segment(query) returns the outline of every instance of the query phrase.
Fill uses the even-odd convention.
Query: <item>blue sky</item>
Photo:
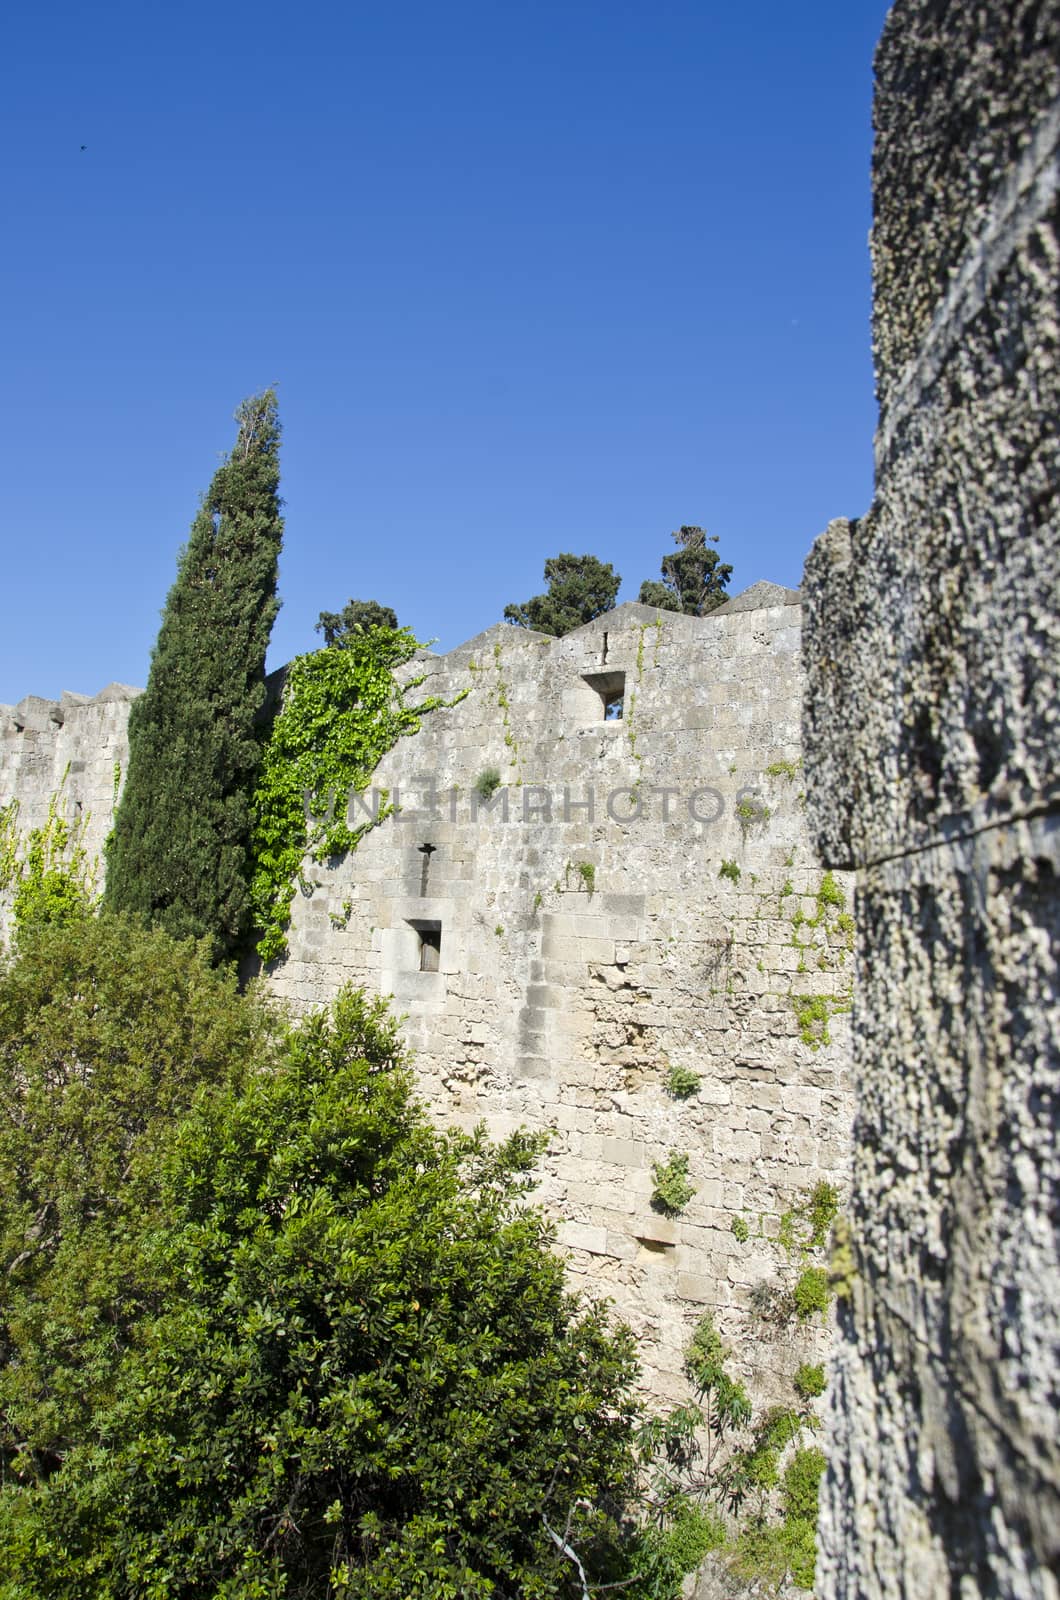
[[[540,591],[544,558],[568,549],[614,562],[632,599],[683,521],[706,525],[735,569],[733,591],[763,577],[796,585],[810,543],[831,517],[863,512],[871,496],[872,387],[869,260],[872,51],[887,9],[882,0],[768,0],[743,8],[708,0],[464,0],[285,5],[22,4],[0,31],[3,355],[0,364],[0,424],[5,447],[0,604],[0,700],[144,680],[160,611],[198,499],[234,433],[231,414],[242,396],[276,383],[281,401],[287,528],[271,666],[319,642],[312,623],[351,595],[388,601],[421,636],[447,649],[501,617],[504,605]]]

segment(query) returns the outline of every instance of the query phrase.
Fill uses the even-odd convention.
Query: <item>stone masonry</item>
[[[800,609],[797,593],[761,583],[702,620],[627,604],[559,641],[501,624],[442,657],[423,652],[408,671],[424,680],[410,694],[459,702],[433,712],[379,764],[374,783],[401,806],[341,861],[305,864],[290,931],[290,954],[267,974],[272,990],[297,1008],[328,1001],[346,981],[395,997],[425,1096],[439,1118],[504,1134],[521,1125],[551,1131],[539,1195],[556,1218],[573,1281],[612,1298],[640,1337],[649,1383],[658,1397],[686,1398],[681,1352],[702,1311],[712,1309],[761,1399],[781,1398],[794,1366],[823,1352],[825,1329],[766,1320],[751,1305],[756,1286],[792,1281],[798,1268],[777,1243],[780,1214],[820,1179],[845,1183],[849,1128],[847,1073],[852,922],[839,900],[850,884],[827,882],[808,849],[800,764]],[[68,760],[67,803],[90,805],[96,845],[107,832],[127,703],[106,695],[67,709],[62,722],[44,705],[33,729],[18,710],[2,739],[0,802],[17,792],[28,819],[39,820]],[[653,1166],[685,1152],[696,1193],[676,1218],[652,1208]],[[677,1100],[664,1086],[673,1065],[701,1075],[699,1093]],[[485,803],[475,785],[492,768],[503,782]]]
[[[821,1594],[843,1600],[1054,1599],[1060,1592],[1060,1154],[1056,1140],[1060,1100],[1058,679],[1060,675],[1058,136],[1060,132],[1060,6],[1053,0],[958,4],[951,0],[897,0],[877,52],[874,256],[876,348],[880,402],[875,506],[859,523],[832,523],[807,562],[805,742],[811,829],[825,863],[857,870],[858,939],[854,1026],[856,1107],[852,1205],[853,1293],[841,1312],[822,1512]]]

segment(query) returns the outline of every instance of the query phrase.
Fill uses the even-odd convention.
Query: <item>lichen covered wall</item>
[[[1060,939],[1058,782],[1060,618],[1057,146],[1060,127],[1060,7],[1052,3],[973,4],[897,0],[877,52],[874,257],[876,350],[881,404],[875,506],[861,522],[832,524],[809,557],[805,583],[807,690],[804,737],[810,824],[825,864],[857,869],[858,941],[854,1020],[856,1113],[852,1203],[855,1288],[840,1317],[822,1518],[821,1593],[850,1599],[1057,1595],[1060,1563],[1060,1157],[1057,1140],[1060,1045],[1057,968]]]

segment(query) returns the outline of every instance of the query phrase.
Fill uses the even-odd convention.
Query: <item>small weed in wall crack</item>
[[[473,786],[475,792],[481,799],[488,801],[502,784],[501,774],[498,769],[491,767],[480,772]]]
[[[666,1091],[671,1098],[681,1100],[689,1099],[698,1093],[701,1085],[701,1076],[689,1068],[678,1064],[669,1064],[665,1081]]]

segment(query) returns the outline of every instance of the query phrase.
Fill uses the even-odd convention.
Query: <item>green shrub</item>
[[[786,1519],[801,1518],[815,1522],[817,1517],[819,1485],[826,1463],[824,1453],[817,1447],[799,1448],[794,1454],[783,1475],[781,1502]]]
[[[796,1370],[792,1380],[795,1391],[804,1400],[809,1400],[820,1396],[826,1388],[826,1374],[823,1364],[802,1363]]]
[[[498,769],[492,767],[483,770],[477,777],[473,786],[475,792],[483,801],[488,801],[502,784],[502,778]]]
[[[749,1227],[745,1219],[741,1216],[735,1216],[732,1221],[731,1227],[731,1231],[738,1242],[743,1243],[747,1242],[750,1232]]]
[[[21,1326],[54,1320],[47,1363],[29,1340],[31,1372],[20,1362],[3,1380],[24,1389],[37,1378],[42,1405],[5,1413],[0,1445],[7,1456],[0,1497],[1,1593],[15,1600],[112,1600],[116,1596],[287,1596],[291,1600],[341,1593],[396,1600],[568,1593],[572,1565],[551,1534],[575,1549],[593,1586],[626,1579],[640,1548],[616,1523],[635,1480],[633,1337],[567,1292],[551,1225],[525,1202],[541,1140],[521,1133],[496,1147],[482,1133],[439,1132],[416,1100],[395,1027],[382,1003],[345,990],[331,1008],[291,1027],[271,1054],[240,1048],[243,1082],[224,1081],[167,1130],[151,1125],[134,1192],[148,1196],[149,1212],[123,1207],[123,1149],[85,1144],[119,1210],[100,1214],[92,1199],[61,1212],[67,1277],[64,1302],[32,1300],[41,1268],[34,1250],[13,1276],[24,1298]],[[141,1031],[158,1018],[198,1039],[187,1012],[139,959],[127,980],[115,964],[106,979],[117,995],[132,991]],[[67,1111],[102,1125],[126,1114],[127,1066],[100,1050],[109,1079],[71,1085]],[[200,971],[194,982],[220,999],[218,1046],[231,1011],[239,1034],[245,1010],[231,982]],[[56,1130],[51,1166],[83,1184],[82,1147],[72,1160]],[[92,1045],[83,982],[66,984],[67,1008],[85,1013],[80,1056]],[[30,1199],[4,1217],[8,1247],[31,1216]],[[140,1295],[132,1338],[119,1337],[135,1296]],[[156,1083],[148,1070],[135,1079],[150,1100]],[[121,1040],[124,1017],[116,1011],[106,1036]],[[42,1127],[50,1089],[38,1086]],[[14,1056],[8,1093],[21,1090]],[[83,1395],[85,1416],[66,1396]],[[67,1339],[78,1317],[86,1332]],[[681,1520],[678,1540],[696,1532]]]
[[[683,1210],[697,1191],[688,1178],[690,1158],[687,1153],[673,1151],[667,1161],[653,1163],[652,1170],[654,1185],[651,1200],[655,1209],[669,1216],[675,1216]]]
[[[796,1314],[800,1321],[806,1321],[818,1312],[826,1315],[831,1296],[828,1272],[822,1267],[807,1267],[800,1276],[793,1289],[793,1302]]]
[[[676,1064],[670,1064],[667,1071],[665,1086],[668,1094],[673,1098],[682,1100],[690,1098],[697,1093],[701,1085],[701,1076],[689,1068]]]
[[[727,859],[722,862],[718,876],[729,879],[734,885],[739,883],[741,875],[741,869],[736,861]]]

